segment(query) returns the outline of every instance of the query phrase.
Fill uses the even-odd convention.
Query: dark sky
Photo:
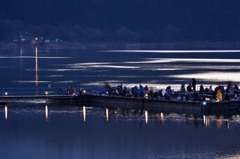
[[[175,32],[176,36],[180,31],[181,34],[186,36],[193,35],[200,38],[212,37],[216,38],[216,36],[223,41],[234,38],[237,39],[240,32],[240,11],[239,7],[240,1],[236,0],[229,1],[225,0],[213,0],[209,1],[205,0],[126,0],[33,0],[0,0],[0,18],[22,21],[25,25],[30,24],[41,26],[46,25],[52,25],[57,27],[62,26],[72,26],[77,25],[83,27],[97,28],[103,30],[116,30],[122,27],[126,27],[132,31],[137,32],[142,32],[147,31],[148,35],[153,30],[155,34],[159,30],[167,32]]]

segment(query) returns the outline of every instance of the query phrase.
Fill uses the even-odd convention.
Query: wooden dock
[[[207,102],[206,105],[202,102],[177,101],[171,100],[146,99],[140,98],[116,97],[118,96],[105,96],[93,95],[83,94],[85,95],[81,95],[69,98],[70,97],[64,98],[52,98],[48,100],[49,103],[62,104],[72,104],[84,106],[93,106],[104,107],[121,108],[140,109],[158,111],[163,111],[183,113],[205,114],[220,113],[225,113],[231,111],[239,111],[240,107],[240,101],[217,102]]]

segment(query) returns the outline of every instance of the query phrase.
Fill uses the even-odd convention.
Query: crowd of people
[[[233,85],[229,83],[225,89],[223,85],[219,85],[214,89],[211,87],[213,86],[205,87],[201,84],[199,88],[201,89],[197,90],[196,87],[197,81],[193,78],[191,83],[186,87],[184,82],[181,84],[180,91],[173,91],[170,86],[166,87],[166,89],[156,90],[154,90],[151,86],[150,88],[146,85],[144,88],[140,83],[139,87],[135,86],[131,88],[127,88],[127,86],[122,86],[122,84],[121,84],[116,87],[112,87],[108,84],[105,84],[105,85],[100,92],[95,91],[95,93],[100,95],[115,96],[121,96],[135,98],[141,98],[156,99],[177,100],[195,101],[199,101],[204,100],[204,99],[203,95],[210,94],[208,95],[212,97],[211,98],[210,100],[214,100],[219,102],[221,101],[238,100],[238,91],[239,89],[237,84]]]

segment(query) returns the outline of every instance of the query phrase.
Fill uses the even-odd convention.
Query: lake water
[[[102,108],[81,106],[33,104],[18,104],[16,105],[0,106],[0,148],[1,158],[7,159],[20,158],[18,159],[33,158],[38,159],[42,158],[71,159],[79,158],[100,159],[113,158],[126,159],[139,158],[147,159],[170,158],[240,158],[240,153],[239,137],[240,131],[240,115],[223,116],[223,115],[218,116],[210,115],[202,117],[189,114],[182,114],[158,112],[150,112],[138,110]]]
[[[177,114],[173,112],[150,112],[143,110],[117,109],[69,105],[47,105],[44,100],[26,101],[13,101],[5,106],[0,106],[0,158],[7,159],[20,158],[33,158],[38,159],[43,158],[72,159],[79,158],[100,159],[113,158],[126,159],[138,158],[147,159],[170,158],[240,158],[239,136],[240,132],[240,119],[239,112],[224,114],[200,116],[192,114]],[[228,81],[239,83],[239,76],[240,51],[186,51],[182,52],[156,51],[141,51],[131,50],[127,51],[111,50],[59,50],[17,49],[15,50],[0,50],[0,68],[1,80],[0,87],[47,87],[50,83],[53,87],[56,85],[66,87],[70,86],[79,87],[85,87],[90,89],[99,89],[106,81],[115,86],[121,83],[130,87],[138,84],[153,86],[161,89],[169,85],[178,90],[182,81],[189,83],[193,77],[197,80],[197,84],[211,85],[223,84]]]
[[[182,82],[189,84],[192,78],[197,79],[197,85],[203,84],[205,86],[223,84],[229,81],[239,83],[240,71],[240,50],[215,51],[207,50],[173,51],[147,50],[143,51],[133,50],[73,50],[51,50],[25,49],[21,48],[13,50],[0,50],[0,68],[1,80],[0,87],[46,87],[49,83],[53,87],[56,85],[66,87],[72,86],[77,87],[93,87],[100,88],[105,82],[109,82],[111,86],[116,86],[120,84],[126,85],[130,87],[141,84],[159,88],[165,88],[169,85],[178,90]]]

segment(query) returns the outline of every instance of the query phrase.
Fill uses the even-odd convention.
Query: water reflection
[[[129,69],[137,69],[141,67],[135,66],[130,66],[116,65],[116,63],[108,63],[102,62],[104,63],[77,63],[69,65],[65,65],[69,68],[79,69],[80,68],[84,69],[95,68],[114,68]]]
[[[222,121],[221,117],[218,117],[217,121],[216,119],[216,125],[219,130],[222,126]]]
[[[47,122],[48,120],[48,106],[46,104],[45,108],[46,120]]]
[[[61,154],[61,150],[65,148],[64,153],[68,156],[72,154],[76,156],[83,154],[84,158],[96,158],[88,155],[93,151],[100,156],[109,152],[104,150],[111,150],[112,154],[124,154],[118,158],[159,158],[156,156],[162,156],[162,158],[182,158],[187,156],[190,158],[199,158],[199,154],[204,158],[214,158],[218,153],[218,157],[223,156],[223,151],[228,153],[231,149],[231,154],[238,156],[239,144],[237,139],[239,135],[240,116],[238,114],[215,116],[217,115],[210,115],[180,114],[171,112],[143,110],[125,109],[107,107],[107,108],[79,106],[53,105],[42,105],[18,106],[11,106],[10,113],[12,119],[5,122],[1,122],[4,118],[0,119],[0,123],[4,128],[0,133],[0,147],[4,145],[10,149],[16,148],[16,142],[24,146],[23,148],[34,153],[38,151],[55,154],[54,158],[62,158],[57,154]],[[7,106],[0,108],[0,114],[4,115],[5,108],[5,119],[7,119]],[[117,158],[117,156],[113,156],[109,154],[101,158]],[[26,151],[21,149],[14,153],[20,154]],[[16,134],[23,137],[17,139]],[[86,122],[86,114],[88,117],[88,122]],[[49,109],[51,109],[51,115],[49,115]],[[2,158],[10,158],[7,155]],[[46,121],[42,120],[46,116]],[[184,151],[187,147],[188,151]]]
[[[229,52],[235,53],[239,53],[240,51],[240,50],[105,50],[100,52],[128,52],[143,53],[231,53]]]
[[[217,59],[213,58],[215,59],[203,58],[204,59],[198,58],[199,59],[193,58],[147,58],[141,61],[127,62],[124,63],[132,64],[130,63],[134,64],[138,63],[141,64],[147,63],[145,64],[153,63],[151,64],[155,63],[159,63],[159,64],[163,63],[167,63],[182,62],[192,62],[197,63],[195,62],[202,63],[232,63],[239,63],[240,61],[240,59]]]
[[[148,122],[148,111],[145,111],[145,119],[147,125]]]
[[[192,77],[194,77],[198,79],[205,80],[223,81],[237,81],[235,82],[239,81],[239,77],[240,73],[238,72],[202,72],[204,73],[190,74],[173,75],[168,76],[172,78],[188,79]]]
[[[36,56],[35,60],[36,62],[35,67],[36,71],[35,78],[36,83],[36,87],[38,87],[38,79],[39,75],[38,77],[38,71],[37,73],[38,69],[38,61],[37,63],[38,57],[38,51],[36,46]]]
[[[108,108],[106,108],[106,120],[108,123]]]
[[[36,47],[35,49],[29,50],[20,49],[20,56],[18,50],[17,55],[6,50],[7,54],[1,53],[0,58],[3,62],[0,68],[6,67],[8,65],[14,67],[24,67],[23,71],[24,77],[23,80],[18,69],[9,76],[15,81],[7,81],[7,79],[3,79],[4,87],[7,82],[8,87],[12,87],[14,82],[17,86],[37,86],[35,87],[43,86],[47,83],[57,83],[64,87],[68,87],[69,83],[74,86],[81,85],[81,87],[90,86],[94,86],[101,87],[105,81],[120,81],[113,84],[125,83],[126,85],[133,84],[133,86],[141,84],[154,86],[159,89],[166,88],[166,86],[178,84],[177,89],[179,89],[182,81],[178,80],[183,80],[190,79],[194,77],[198,79],[199,84],[209,84],[213,81],[221,81],[238,80],[237,73],[240,68],[236,63],[240,63],[240,56],[236,50],[229,54],[218,54],[218,52],[231,52],[231,50],[218,50],[211,54],[207,54],[214,51],[208,50],[152,50],[152,52],[163,52],[163,54],[149,54],[150,50],[145,50],[147,53],[137,53],[129,54],[128,52],[121,50],[121,54],[103,53],[89,50],[85,51],[81,51],[81,55],[72,50],[49,50],[46,52]],[[24,57],[24,63],[20,62],[20,66],[15,64],[11,58],[19,58],[21,61]],[[41,68],[38,67],[39,59],[44,59],[44,64],[46,61],[46,65],[41,65]],[[31,80],[31,71],[34,71],[35,79]],[[35,58],[35,68],[32,67],[32,58]],[[180,54],[165,54],[164,52],[172,53],[177,52],[183,52]],[[77,76],[76,72],[81,71],[81,77]],[[5,68],[4,72],[9,72],[11,68]],[[39,81],[39,72],[41,72],[41,81]],[[197,54],[189,54],[192,52],[198,52]],[[116,71],[121,69],[125,71]],[[51,79],[48,77],[56,77]],[[229,77],[234,77],[231,79],[227,78]],[[205,52],[201,54],[199,52]]]
[[[176,122],[190,126],[205,127],[212,127],[214,124],[219,129],[223,128],[223,125],[225,125],[227,129],[240,125],[240,117],[238,114],[224,117],[225,116],[205,115],[201,116],[192,114],[181,114],[173,113],[159,112],[144,110],[119,109],[104,108],[105,112],[104,115],[102,112],[103,108],[88,107],[88,111],[86,111],[86,106],[83,106],[81,110],[77,107],[71,106],[66,107],[62,106],[55,107],[51,106],[51,114],[60,115],[66,113],[75,116],[76,113],[82,113],[82,117],[83,121],[86,121],[86,114],[90,118],[95,117],[100,118],[105,117],[107,122],[112,121],[140,121],[138,122],[145,121],[146,124],[148,124],[150,120],[152,125],[154,122],[155,124],[159,123],[159,122],[163,124]],[[20,106],[22,107],[14,106],[16,107],[11,106],[11,114],[20,115],[22,111],[28,114],[33,113],[44,113],[38,107]],[[49,118],[49,106],[45,104],[44,108],[45,108],[44,114],[47,122]],[[6,121],[8,117],[8,109],[6,104],[4,108],[5,114]],[[55,115],[50,115],[53,116]]]
[[[20,48],[20,78],[22,81],[22,55],[23,51],[22,53],[22,48]]]
[[[203,115],[203,120],[204,126],[206,122],[205,115]]]
[[[8,109],[7,111],[7,105],[5,105],[5,120],[7,120],[7,119],[8,111],[7,113]]]
[[[164,121],[163,114],[161,111],[161,121],[163,122]]]
[[[84,123],[86,120],[86,108],[87,107],[83,106],[83,115]]]
[[[18,58],[16,59],[21,58],[22,58],[29,59],[27,58],[31,59],[35,59],[37,57],[33,56],[0,56],[0,58],[5,59],[13,59]],[[73,57],[55,57],[45,56],[47,57],[42,56],[37,58],[46,59],[60,59],[71,58]]]

